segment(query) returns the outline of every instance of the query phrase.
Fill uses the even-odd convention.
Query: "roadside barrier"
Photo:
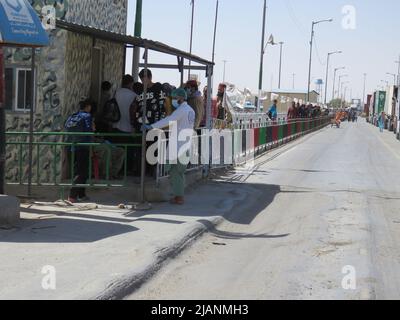
[[[60,187],[63,197],[64,189],[76,186],[91,188],[114,187],[125,187],[129,185],[129,177],[132,165],[129,161],[134,154],[133,161],[137,161],[141,147],[141,134],[125,134],[99,133],[35,132],[33,142],[29,144],[29,132],[6,132],[6,139],[7,157],[6,162],[6,184],[10,185],[31,186],[51,186]],[[209,169],[246,164],[273,148],[277,147],[330,124],[330,116],[313,119],[281,120],[274,122],[264,120],[250,121],[245,124],[239,123],[234,127],[223,129],[215,129],[211,132],[193,137],[194,151],[191,158],[196,160],[189,164],[188,171],[202,170],[204,175],[208,175]],[[85,185],[77,185],[73,182],[77,172],[74,165],[76,153],[76,148],[88,148],[92,161],[88,161],[88,179]],[[166,161],[168,140],[160,141],[161,148],[158,153],[159,161],[156,167],[156,179],[158,183],[163,179],[168,177],[168,168]],[[72,140],[78,141],[81,136],[91,137],[93,142],[89,143],[67,142]],[[28,148],[32,148],[33,166],[29,171]],[[214,140],[220,130],[224,130],[224,135]],[[117,141],[129,141],[129,143],[124,142],[110,143],[106,140]],[[136,149],[136,153],[131,150]]]

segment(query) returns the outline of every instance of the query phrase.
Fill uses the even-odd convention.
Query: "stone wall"
[[[68,10],[66,16],[67,21],[85,25],[105,30],[126,34],[127,18],[127,0],[68,0]]]
[[[66,117],[77,109],[78,102],[83,98],[87,98],[92,97],[90,90],[91,86],[92,54],[93,41],[91,37],[70,33],[68,33],[67,47],[66,51],[65,64],[66,83],[65,90],[65,96],[69,98],[65,100],[63,111],[63,116]],[[124,55],[124,47],[121,45],[99,40],[96,40],[95,47],[102,49],[103,56],[102,63],[103,65],[102,80],[111,82],[115,89],[120,83],[123,75]]]
[[[65,83],[64,78],[65,74],[64,55],[64,49],[66,44],[67,32],[62,30],[55,30],[50,33],[50,46],[36,50],[36,73],[35,77],[37,89],[36,90],[36,108],[34,114],[34,131],[39,132],[43,132],[60,131],[63,125],[62,108],[62,103],[64,96],[64,91]],[[28,174],[28,154],[26,145],[20,151],[19,147],[12,145],[8,145],[6,155],[6,182],[18,182],[18,178],[22,169],[22,180],[26,182]],[[6,120],[6,130],[9,132],[29,132],[29,113],[7,111]],[[60,157],[59,151],[53,154],[53,150],[43,146],[39,151],[40,159],[39,170],[41,174],[43,182],[48,181],[54,175],[49,168],[53,168],[52,159]],[[25,66],[29,68],[31,65],[31,49],[8,49],[8,53],[6,63],[7,66]],[[35,147],[33,160],[34,166],[34,175],[35,183],[37,180],[37,150]],[[27,137],[11,138],[9,136],[8,141],[27,141]],[[55,141],[58,140],[54,138],[47,141]]]
[[[68,115],[77,110],[78,102],[83,98],[87,98],[90,96],[91,74],[92,62],[91,64],[92,48],[92,39],[86,36],[75,34],[69,32],[65,54],[65,59],[66,63],[65,74],[66,78],[65,95],[67,97],[64,102],[63,115],[65,119]]]
[[[36,108],[34,116],[34,131],[39,132],[54,132],[61,131],[67,116],[76,110],[79,100],[83,97],[90,97],[93,40],[89,37],[76,34],[62,30],[55,30],[50,32],[50,46],[38,50],[36,56]],[[52,5],[56,7],[57,17],[68,21],[92,26],[116,32],[125,33],[127,20],[127,0],[29,0],[34,7],[39,13],[43,5]],[[120,84],[124,59],[124,46],[97,40],[94,46],[103,48],[103,79],[112,82],[115,86]],[[40,171],[41,178],[40,183],[53,182],[54,172],[53,161],[56,157],[57,164],[56,173],[59,177],[61,170],[61,149],[43,147],[39,150],[40,158],[39,167],[37,161],[37,149],[34,150],[34,182],[37,182],[37,171]],[[22,150],[22,166],[20,170],[20,151],[18,147],[7,145],[6,182],[17,182],[21,169],[23,173],[23,181],[27,180],[28,164],[27,147]],[[27,132],[29,128],[29,114],[18,112],[8,111],[6,118],[6,129],[10,132]],[[31,54],[30,49],[8,49],[6,64],[31,67]],[[53,142],[60,141],[57,137],[38,139]],[[16,140],[22,141],[22,136]],[[9,138],[8,142],[16,139]]]

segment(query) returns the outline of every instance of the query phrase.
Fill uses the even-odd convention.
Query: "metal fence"
[[[129,179],[129,168],[132,164],[128,162],[128,154],[132,148],[141,148],[141,143],[135,143],[134,139],[141,141],[141,133],[136,135],[52,132],[34,133],[34,142],[29,144],[29,133],[23,132],[7,132],[6,183],[10,185],[28,185],[30,180],[32,186],[54,186],[64,188],[76,186],[81,187],[123,187],[128,185]],[[206,174],[209,168],[241,165],[273,148],[330,124],[331,117],[323,117],[315,119],[302,119],[287,121],[282,120],[274,122],[264,119],[259,119],[237,124],[234,126],[214,129],[214,131],[203,132],[193,137],[192,161],[188,167],[188,171],[201,170]],[[75,159],[75,150],[80,147],[88,148],[91,156],[88,167],[88,179],[85,185],[75,185],[74,180],[76,174],[74,165]],[[168,168],[166,164],[168,140],[159,140],[158,159],[156,179],[158,183],[163,179],[168,177]],[[91,137],[93,142],[85,143],[67,142],[73,138],[78,138],[83,136]],[[128,138],[133,143],[119,143],[111,144],[106,141],[115,139]],[[29,165],[28,152],[30,146],[33,154],[32,168]],[[115,162],[120,163],[117,167],[120,177],[116,178],[113,169]],[[221,131],[225,131],[221,137],[217,136]]]
[[[322,128],[331,123],[331,117],[321,117],[313,119],[302,119],[271,121],[265,118],[258,121],[249,121],[244,124],[240,123],[234,126],[219,120],[214,121],[214,131],[203,134],[196,135],[193,139],[192,155],[198,161],[189,165],[189,170],[203,169],[209,166],[213,168],[242,165],[254,159],[254,157],[258,156],[277,146],[281,145],[298,138],[311,132]],[[168,176],[166,161],[167,154],[166,149],[168,142],[166,139],[161,142],[161,150],[157,172],[157,177],[158,181]],[[203,153],[207,151],[207,156]]]
[[[141,144],[129,143],[118,143],[112,144],[103,138],[106,137],[111,140],[115,138],[119,139],[124,138],[132,139],[141,137],[141,135],[108,134],[80,133],[50,132],[34,133],[34,140],[31,145],[29,142],[29,133],[23,132],[6,132],[6,138],[7,157],[6,166],[7,170],[6,183],[12,185],[28,185],[29,180],[33,186],[55,186],[66,187],[75,186],[74,181],[75,173],[75,150],[78,148],[88,148],[92,161],[88,161],[88,179],[87,184],[78,186],[93,187],[117,187],[126,185],[128,174],[128,148],[141,147]],[[123,167],[121,169],[122,174],[121,178],[117,181],[113,177],[111,172],[114,156],[117,152]],[[90,137],[93,142],[88,143],[70,142],[66,142],[69,140],[79,140],[80,137]],[[33,166],[29,169],[28,150],[32,145],[33,161]],[[99,166],[99,162],[103,162],[104,174],[100,177]]]

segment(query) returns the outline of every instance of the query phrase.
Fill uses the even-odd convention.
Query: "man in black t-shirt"
[[[166,112],[165,105],[166,95],[163,89],[162,84],[158,82],[153,84],[152,79],[152,74],[150,70],[147,70],[147,75],[145,74],[146,70],[142,70],[139,75],[140,78],[143,84],[147,84],[147,95],[146,118],[146,124],[150,124],[155,123],[166,117]],[[134,127],[136,132],[139,133],[141,132],[143,111],[144,107],[144,94],[143,89],[137,98],[137,106],[135,111],[134,122]]]
[[[153,83],[152,78],[152,73],[148,68],[147,71],[143,70],[139,73],[139,77],[142,83],[147,86],[146,120],[146,124],[153,124],[163,119],[167,116],[166,112],[165,103],[167,96],[163,89],[161,82]],[[133,126],[135,130],[135,133],[141,133],[141,130],[143,123],[144,95],[144,88],[142,88],[138,95],[136,103],[133,112]],[[135,148],[135,158],[140,160],[135,163],[135,169],[136,175],[140,174],[141,163],[141,148]],[[156,173],[156,166],[147,165],[147,169],[146,171],[149,176],[154,176]],[[139,140],[135,143],[142,143]],[[150,146],[153,143],[149,143]]]

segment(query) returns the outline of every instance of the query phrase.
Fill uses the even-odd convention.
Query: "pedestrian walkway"
[[[178,207],[167,204],[155,204],[152,210],[144,212],[137,212],[126,209],[120,209],[115,206],[99,206],[92,204],[81,205],[77,207],[68,207],[61,203],[56,204],[42,203],[24,204],[21,208],[22,222],[13,228],[0,229],[0,255],[3,259],[0,265],[0,299],[66,299],[119,298],[158,268],[163,261],[183,247],[211,224],[217,223],[223,216],[241,203],[253,193],[250,187],[237,190],[233,185],[205,184],[189,194],[186,205]],[[45,266],[52,266],[56,269],[57,290],[44,290],[41,285],[44,276],[41,272]]]
[[[380,133],[379,128],[374,126],[370,124],[368,124],[370,130],[375,131],[375,133],[378,133],[378,138],[395,156],[400,159],[400,141],[399,141],[394,133],[387,130],[384,130],[384,132]]]

